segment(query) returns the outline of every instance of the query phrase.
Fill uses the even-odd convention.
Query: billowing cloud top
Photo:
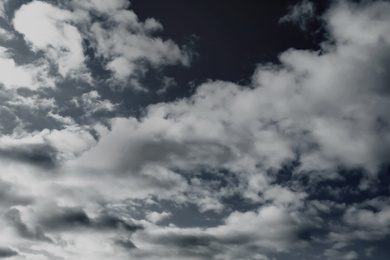
[[[276,259],[379,259],[390,236],[390,193],[389,168],[390,140],[390,76],[390,3],[381,1],[358,3],[335,1],[322,14],[317,14],[314,2],[304,1],[288,8],[289,13],[280,19],[281,23],[293,22],[306,31],[311,30],[310,23],[315,18],[326,35],[318,50],[287,49],[280,53],[278,63],[259,63],[247,85],[221,80],[206,80],[185,97],[165,101],[160,98],[176,83],[175,78],[165,74],[166,68],[182,66],[190,71],[195,56],[202,55],[191,48],[192,43],[181,45],[163,36],[164,26],[155,18],[139,19],[127,0],[18,1],[2,0],[0,7],[0,258],[15,259]],[[157,82],[157,87],[150,87],[149,81]]]

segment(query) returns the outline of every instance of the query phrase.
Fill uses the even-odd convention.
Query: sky
[[[376,0],[289,1],[173,0],[0,0],[0,259],[21,260],[101,260],[105,259],[214,260],[345,260],[362,259],[385,260],[390,253],[390,108],[390,2]]]

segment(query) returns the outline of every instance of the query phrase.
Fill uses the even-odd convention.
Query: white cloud
[[[13,23],[15,30],[23,35],[25,40],[34,52],[42,51],[50,62],[56,65],[59,74],[64,78],[69,77],[92,83],[92,77],[86,65],[87,58],[84,54],[85,49],[84,40],[89,40],[89,47],[94,49],[95,55],[104,57],[104,67],[113,73],[112,78],[108,81],[115,85],[120,84],[123,88],[127,80],[134,80],[139,77],[143,76],[149,65],[156,67],[179,64],[187,66],[190,61],[190,53],[182,49],[171,40],[166,40],[153,36],[154,32],[162,30],[162,25],[153,18],[148,18],[143,22],[139,21],[137,16],[133,11],[125,9],[130,5],[128,1],[121,0],[105,2],[92,0],[88,1],[73,1],[62,5],[61,9],[46,2],[36,0],[23,6],[16,11]],[[90,12],[99,13],[103,18],[97,21]]]
[[[27,108],[31,110],[43,110],[52,108],[56,107],[56,106],[54,98],[41,98],[37,96],[39,95],[32,95],[34,96],[26,97],[20,96],[16,96],[11,100],[6,103],[10,107],[23,107]]]
[[[284,210],[275,206],[268,206],[260,209],[256,212],[247,212],[243,213],[239,212],[233,212],[226,220],[224,225],[214,228],[210,228],[209,232],[215,235],[226,242],[241,243],[235,240],[242,238],[243,239],[242,243],[251,243],[259,245],[263,247],[273,249],[279,251],[283,251],[297,241],[296,237],[300,228],[293,218]],[[252,230],[261,230],[261,232],[255,233]]]
[[[34,90],[40,87],[53,87],[53,82],[48,75],[48,65],[41,61],[36,62],[36,64],[19,65],[15,63],[14,59],[12,57],[12,52],[10,52],[5,48],[0,46],[0,69],[2,73],[0,77],[0,81],[7,89],[22,87],[29,88]]]
[[[328,25],[331,32],[334,37],[340,44],[347,43],[352,43],[358,46],[368,46],[371,44],[378,44],[382,41],[384,41],[388,44],[390,42],[389,29],[388,23],[389,19],[388,14],[390,10],[390,7],[388,3],[384,1],[377,1],[365,6],[345,1],[338,1],[327,14]]]
[[[69,126],[64,129],[60,130],[52,130],[46,137],[45,135],[45,140],[59,151],[59,159],[60,161],[64,160],[68,160],[78,156],[80,154],[95,145],[96,141],[92,135],[86,130],[78,126]]]
[[[51,113],[53,112],[51,110],[48,114],[49,117],[51,117],[57,121],[63,124],[70,125],[74,125],[75,123],[73,119],[74,118],[72,118],[68,116],[65,117],[58,114]]]
[[[162,26],[156,21],[152,19],[148,19],[143,23],[139,22],[137,17],[131,10],[122,10],[117,12],[115,16],[110,17],[108,21],[109,27],[103,23],[95,22],[92,26],[90,39],[94,39],[92,43],[98,54],[108,60],[106,68],[114,73],[114,78],[120,81],[124,81],[131,76],[137,76],[137,73],[142,73],[143,68],[140,62],[145,61],[150,62],[152,66],[158,67],[167,65],[178,64],[189,65],[190,57],[188,53],[180,49],[173,41],[169,40],[164,41],[160,38],[154,37],[151,35],[154,31],[162,29]]]
[[[292,246],[300,246],[297,237],[301,233],[301,228],[287,212],[274,206],[260,208],[257,212],[234,212],[227,217],[224,223],[218,226],[209,228],[180,228],[173,226],[166,227],[146,226],[145,230],[135,233],[133,237],[134,242],[139,245],[139,252],[134,252],[134,256],[145,254],[147,256],[156,256],[158,255],[164,259],[177,259],[195,256],[205,259],[237,259],[237,257],[245,257],[245,259],[269,259],[259,254],[261,248],[279,252],[287,250]],[[147,246],[147,244],[154,244],[154,247]]]
[[[157,223],[170,217],[172,213],[164,211],[160,213],[158,212],[149,212],[145,217],[153,223]]]
[[[70,76],[75,77],[79,76],[86,77],[82,72],[86,72],[84,63],[85,59],[83,51],[82,40],[82,36],[76,27],[72,24],[72,13],[66,10],[60,9],[47,3],[39,1],[35,1],[24,5],[15,13],[15,17],[13,23],[15,30],[22,34],[27,42],[31,45],[32,49],[36,52],[40,50],[44,51],[46,57],[58,66],[58,71],[62,77]]]
[[[31,92],[40,86],[31,66],[16,64],[8,50],[2,49],[0,64],[6,73],[0,79],[7,92],[18,93],[12,89],[28,85],[31,91],[3,103],[11,109],[23,107],[33,111],[45,111],[44,115],[62,124],[60,129],[45,129],[33,132],[18,127],[13,133],[0,135],[1,198],[19,202],[14,208],[20,212],[20,225],[30,231],[44,219],[68,221],[66,225],[82,227],[77,229],[48,228],[46,235],[56,243],[47,244],[22,238],[3,219],[6,208],[0,208],[1,243],[15,245],[21,255],[29,259],[71,258],[154,259],[269,259],[265,254],[275,252],[289,252],[309,243],[312,226],[323,228],[313,238],[333,247],[324,251],[324,256],[330,259],[354,259],[360,257],[353,249],[347,248],[354,240],[381,239],[389,234],[390,212],[388,200],[379,198],[351,205],[318,199],[311,201],[309,191],[292,182],[278,183],[279,171],[288,162],[298,159],[300,164],[291,173],[295,178],[307,174],[309,184],[325,180],[343,183],[344,177],[336,171],[339,166],[349,169],[363,169],[367,178],[375,179],[381,165],[388,162],[390,135],[388,129],[389,115],[387,59],[389,53],[390,5],[381,1],[363,7],[339,1],[324,18],[336,43],[325,42],[321,51],[288,50],[280,55],[280,66],[259,65],[249,87],[222,81],[210,81],[200,85],[192,96],[172,102],[150,105],[141,118],[111,118],[109,126],[76,124],[77,119],[55,113],[59,108],[53,99],[39,97],[46,92]],[[91,44],[98,54],[107,59],[106,68],[112,70],[117,80],[124,80],[145,69],[138,61],[146,58],[154,67],[189,62],[189,56],[174,43],[151,36],[154,31],[162,29],[162,25],[152,19],[140,22],[134,12],[120,9],[129,7],[125,1],[91,1],[72,1],[74,11],[63,10],[46,3],[35,1],[22,7],[16,14],[14,22],[16,29],[23,34],[34,50],[43,50],[48,58],[58,63],[62,77],[85,70],[81,37],[98,37]],[[202,227],[157,226],[164,220],[175,220],[175,212],[194,205],[197,214],[216,217],[221,222]],[[98,90],[89,91],[73,99],[84,112],[83,119],[98,112],[116,112],[117,105],[99,95]],[[103,13],[112,26],[96,20],[89,35],[73,24],[81,21],[72,17],[82,9],[87,12]],[[223,199],[234,197],[253,206],[255,210],[232,210]],[[93,229],[101,212],[113,214],[121,221],[109,219],[103,224],[117,229],[113,230]],[[153,200],[154,204],[137,215],[147,218],[135,221],[132,217],[134,205]],[[326,223],[321,214],[332,215],[333,210],[342,215],[341,219]],[[144,227],[135,231],[124,225],[131,222]],[[20,198],[30,197],[34,203],[30,205]],[[33,27],[26,22],[33,17],[36,21]],[[163,203],[171,203],[172,211],[163,207]],[[189,223],[198,216],[189,216]],[[63,212],[76,214],[60,216]],[[369,189],[370,185],[359,187]]]
[[[97,91],[93,90],[93,91],[86,93],[82,94],[81,98],[82,104],[82,106],[85,111],[87,115],[91,115],[91,114],[96,112],[103,111],[111,112],[115,110],[117,105],[113,104],[108,100],[106,99],[101,101],[101,97]]]
[[[73,159],[86,150],[90,149],[91,147],[95,145],[96,141],[86,128],[81,127],[77,125],[68,125],[63,129],[59,130],[53,129],[55,130],[43,129],[42,131],[28,132],[21,129],[15,129],[14,133],[10,135],[2,135],[0,138],[1,143],[0,148],[12,151],[13,149],[20,150],[20,153],[28,153],[29,147],[33,148],[36,147],[43,152],[42,156],[47,156],[52,157],[52,152],[56,153],[57,160],[61,162]],[[50,149],[54,149],[56,151],[51,151]],[[39,151],[34,152],[39,154]],[[30,155],[34,157],[34,154]]]

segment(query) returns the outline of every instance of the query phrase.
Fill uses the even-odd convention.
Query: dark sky
[[[153,17],[162,23],[164,27],[163,37],[175,40],[178,43],[191,46],[196,53],[190,69],[179,67],[172,67],[166,68],[167,75],[173,76],[179,83],[171,95],[188,94],[188,83],[192,81],[199,84],[209,79],[215,80],[217,79],[248,84],[251,76],[257,64],[270,62],[278,63],[278,55],[289,48],[306,49],[319,49],[319,44],[323,36],[318,22],[311,21],[312,30],[308,32],[303,32],[296,26],[289,23],[279,24],[279,19],[287,13],[289,9],[299,1],[224,1],[220,0],[206,1],[196,1],[192,0],[186,1],[170,0],[166,1],[150,0],[142,1],[138,0],[131,2],[131,7],[138,15],[141,20]],[[324,8],[325,3],[316,3],[319,15]]]
[[[319,260],[388,259],[390,235],[390,99],[389,95],[390,45],[390,2],[377,0],[361,1],[340,0],[328,1],[132,0],[34,0],[2,0],[0,8],[0,259],[85,260],[93,259],[246,260]]]

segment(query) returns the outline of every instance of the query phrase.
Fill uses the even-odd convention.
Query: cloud
[[[354,251],[344,252],[339,252],[338,250],[332,249],[330,249],[325,251],[325,255],[329,258],[326,259],[342,259],[349,260],[356,259],[360,256]]]
[[[143,88],[139,80],[151,68],[160,71],[167,65],[190,65],[192,52],[170,40],[158,36],[164,27],[152,17],[141,22],[126,0],[64,2],[60,8],[53,2],[34,1],[24,5],[16,12],[13,25],[26,42],[26,60],[21,60],[17,51],[2,46],[0,65],[8,75],[0,76],[1,122],[0,151],[2,179],[0,183],[0,212],[5,235],[0,238],[0,244],[10,243],[10,250],[0,248],[0,257],[15,252],[29,259],[98,259],[102,257],[117,259],[271,259],[275,255],[287,253],[299,258],[300,249],[309,252],[317,242],[321,247],[319,257],[331,259],[357,259],[362,251],[354,243],[385,239],[390,233],[387,168],[390,147],[388,73],[390,50],[390,4],[385,2],[374,2],[364,5],[340,1],[336,2],[322,18],[329,35],[318,51],[289,49],[280,54],[278,64],[259,64],[247,86],[220,80],[209,80],[197,87],[192,95],[172,101],[150,104],[137,119],[123,107],[118,94],[110,86],[126,87],[135,81]],[[314,10],[312,2],[304,1],[281,20],[295,22],[306,28],[302,17],[312,17]],[[166,75],[157,94],[163,93],[175,80]],[[52,85],[43,83],[44,74]]]
[[[104,14],[108,14],[108,15],[116,12],[120,10],[128,8],[130,4],[128,1],[124,0],[115,0],[107,2],[103,2],[96,0],[88,0],[84,1],[80,0],[73,0],[70,4],[76,8],[83,8],[87,10],[91,10]]]
[[[2,28],[0,28],[0,39],[4,41],[8,41],[14,39],[14,35],[6,30]],[[1,11],[1,6],[0,9]]]
[[[18,66],[12,58],[12,53],[8,52],[6,48],[0,46],[0,69],[4,73],[0,79],[0,83],[1,83],[8,89],[22,87],[29,88],[34,90],[40,87],[52,87],[53,83],[48,76],[48,70],[47,65],[43,62],[38,61],[34,64],[24,65]]]
[[[132,241],[128,239],[129,240],[116,239],[115,238],[114,243],[117,245],[126,249],[131,250],[137,248]]]
[[[5,1],[1,1],[0,4],[0,17],[6,18],[7,14],[6,16],[6,7],[8,3],[7,4],[7,0],[3,0]]]
[[[55,152],[50,146],[44,145],[37,145],[31,144],[33,145],[27,145],[11,147],[0,148],[0,157],[4,158],[18,161],[45,168],[52,168],[56,165],[57,161],[55,158]]]
[[[284,251],[293,246],[299,246],[299,242],[305,242],[307,238],[301,235],[306,229],[298,224],[287,212],[274,206],[268,206],[259,209],[257,212],[234,212],[228,216],[223,224],[217,227],[205,228],[178,228],[173,226],[161,228],[150,227],[133,235],[133,239],[139,244],[139,254],[143,254],[141,245],[146,241],[158,245],[162,245],[175,248],[178,254],[172,254],[172,248],[169,252],[164,248],[155,247],[159,252],[149,252],[146,254],[159,255],[166,258],[185,257],[198,257],[212,259],[224,258],[225,259],[233,259],[241,253],[244,255],[249,255],[264,248],[277,251]]]
[[[15,251],[10,248],[6,247],[0,247],[0,258],[6,258],[18,255],[18,252]]]
[[[86,116],[89,116],[94,113],[99,112],[111,112],[115,110],[117,105],[112,104],[109,100],[101,100],[101,96],[99,95],[97,91],[90,91],[92,92],[82,94],[81,99],[82,104],[81,105],[84,110],[86,114]],[[77,105],[79,103],[76,98]]]
[[[299,169],[301,173],[320,170],[332,171],[341,166],[351,169],[356,168],[363,168],[372,176],[386,160],[385,155],[389,148],[386,124],[380,123],[389,121],[385,108],[389,103],[383,96],[387,90],[379,86],[386,82],[386,75],[378,73],[374,66],[385,66],[384,61],[378,53],[378,46],[387,54],[386,43],[379,41],[363,46],[352,43],[338,45],[321,54],[312,51],[289,50],[280,55],[281,64],[279,67],[259,66],[253,77],[252,88],[246,88],[230,83],[218,81],[205,83],[199,87],[194,95],[189,98],[170,103],[163,103],[149,106],[145,116],[140,122],[132,118],[112,120],[112,132],[103,138],[97,147],[82,156],[80,160],[96,161],[94,157],[109,151],[112,157],[106,157],[99,163],[102,168],[111,164],[123,171],[137,171],[144,165],[151,163],[160,163],[167,167],[186,169],[194,169],[200,166],[228,168],[233,171],[242,170],[253,173],[260,166],[265,170],[272,168],[279,169],[284,162],[295,159],[299,153],[301,165]],[[133,154],[132,158],[126,158],[126,154]],[[375,81],[367,80],[369,74]]]
[[[163,211],[164,212],[158,213],[160,212],[149,212],[146,217],[148,219],[152,222],[155,223],[160,222],[170,217],[171,215],[171,213]]]
[[[181,65],[188,66],[191,60],[191,53],[186,46],[180,47],[171,40],[165,40],[153,34],[163,29],[162,25],[152,17],[140,22],[137,16],[132,10],[128,10],[129,2],[120,0],[102,4],[98,1],[72,1],[58,5],[54,3],[35,0],[23,5],[16,11],[12,23],[15,31],[21,34],[28,48],[32,50],[29,54],[47,62],[38,69],[36,64],[25,64],[21,66],[10,59],[4,60],[3,71],[7,70],[9,75],[19,74],[19,77],[2,78],[7,88],[18,86],[28,87],[35,89],[51,83],[50,87],[55,86],[54,82],[61,82],[72,79],[92,84],[93,76],[96,79],[102,75],[91,75],[96,72],[90,69],[98,66],[105,69],[105,73],[111,72],[107,79],[110,84],[116,88],[122,89],[126,87],[128,81],[134,82],[133,87],[141,86],[136,82],[152,67],[158,70],[167,65]],[[34,84],[30,83],[35,80],[32,71],[34,67],[39,81]],[[8,31],[3,34],[5,40],[12,38]],[[144,86],[138,89],[147,90]],[[47,83],[43,79],[50,79]],[[101,15],[101,19],[95,18]]]
[[[306,30],[309,21],[315,18],[315,7],[314,3],[308,0],[304,0],[289,8],[289,12],[286,15],[279,19],[279,23],[283,23],[290,22],[296,24],[300,27],[301,30]]]
[[[30,230],[27,226],[22,220],[20,211],[14,208],[7,211],[4,216],[5,218],[9,223],[13,227],[20,237],[27,239],[39,241],[52,243],[53,242],[51,238],[47,237],[43,232],[40,226],[36,226],[34,230]]]
[[[257,211],[233,212],[226,219],[225,224],[213,228],[197,229],[184,229],[176,227],[167,227],[156,230],[148,229],[135,234],[132,239],[139,249],[147,243],[183,248],[178,253],[185,256],[200,254],[204,257],[217,256],[226,245],[249,245],[270,250],[290,250],[296,243],[303,246],[312,240],[312,226],[323,226],[320,215],[335,211],[343,211],[346,207],[330,202],[318,201],[308,205],[312,191],[301,183],[297,184],[289,183],[279,184],[275,183],[281,170],[293,160],[300,161],[292,170],[292,176],[311,179],[315,182],[340,181],[345,180],[340,167],[349,170],[358,169],[365,177],[375,182],[380,168],[388,162],[386,155],[389,149],[387,101],[387,91],[385,87],[388,77],[382,71],[386,67],[390,41],[386,38],[388,16],[383,15],[378,17],[371,14],[387,9],[388,5],[380,2],[369,5],[368,9],[341,2],[332,8],[324,17],[333,39],[323,43],[321,51],[288,50],[281,54],[279,65],[259,65],[253,76],[251,86],[240,86],[234,83],[219,81],[209,81],[198,87],[192,96],[172,102],[150,105],[141,119],[129,118],[116,118],[111,120],[111,130],[103,134],[97,145],[72,162],[74,167],[118,174],[118,178],[131,179],[140,187],[145,177],[150,178],[149,185],[169,190],[180,183],[180,174],[190,180],[185,187],[188,192],[181,199],[188,202],[195,198],[200,211],[205,213],[209,208],[219,212],[226,210],[225,206],[210,208],[233,193],[217,185],[213,195],[204,185],[201,193],[197,193],[196,186],[200,179],[192,179],[191,172],[199,172],[205,169],[223,169],[231,173],[236,182],[236,189],[231,189],[254,203],[268,203]],[[330,241],[361,239],[367,234],[362,227],[377,218],[383,220],[375,223],[383,229],[387,222],[387,212],[385,208],[378,213],[361,209],[347,209],[343,217],[348,228],[340,229],[340,233],[330,231]],[[357,28],[344,32],[344,25],[339,20],[346,16],[367,28],[378,22],[381,26],[366,33]],[[305,221],[300,212],[305,206],[308,214],[313,214],[314,221]],[[357,255],[349,250],[339,255],[352,260]],[[359,190],[371,189],[361,179]],[[349,235],[351,225],[362,232]],[[144,199],[149,195],[159,196],[155,190],[143,194]],[[321,232],[326,233],[335,226],[325,226]],[[161,248],[161,255],[172,256]],[[373,231],[371,238],[380,239]],[[254,233],[256,227],[263,232]]]
[[[95,221],[95,224],[97,228],[122,229],[129,232],[134,232],[143,228],[142,226],[133,224],[126,221],[113,215],[108,214],[103,212]]]
[[[302,233],[305,229],[305,227],[301,226],[283,209],[273,206],[268,206],[260,209],[256,212],[247,212],[243,213],[239,212],[233,212],[226,220],[224,226],[209,229],[210,232],[213,233],[226,243],[230,244],[254,244],[259,246],[276,250],[283,250],[295,243],[308,238],[301,236]],[[253,233],[253,229],[262,231],[258,233]]]
[[[56,207],[54,211],[53,209],[44,216],[41,221],[45,228],[51,229],[59,229],[68,230],[72,228],[76,228],[87,227],[91,225],[91,221],[87,214],[82,210],[78,208],[70,208],[68,207],[64,208],[60,208]]]
[[[76,230],[80,230],[83,228],[88,228],[98,230],[113,229],[124,230],[128,232],[134,232],[138,230],[142,229],[142,226],[124,220],[120,218],[113,214],[110,214],[106,212],[100,212],[98,216],[94,218],[90,218],[82,209],[73,207],[60,207],[52,206],[51,211],[44,215],[39,218],[39,222],[41,225],[49,230],[57,230],[68,231],[73,229]]]
[[[173,41],[169,40],[164,41],[160,38],[149,36],[155,30],[162,27],[156,21],[152,20],[148,20],[143,24],[139,22],[135,14],[131,11],[121,11],[109,19],[109,28],[98,22],[93,23],[91,29],[93,40],[92,44],[96,50],[97,54],[107,59],[106,69],[112,71],[114,79],[124,82],[131,76],[144,75],[144,67],[141,62],[144,61],[155,67],[161,67],[167,65],[173,65],[177,64],[188,65],[190,61],[190,54],[181,50]]]
[[[83,52],[82,37],[77,28],[71,24],[72,20],[72,13],[66,10],[62,10],[47,3],[39,1],[35,1],[24,5],[15,13],[13,23],[15,30],[22,34],[27,42],[31,45],[32,49],[36,52],[40,50],[44,52],[47,58],[58,66],[58,72],[63,77],[69,76],[73,77],[80,76],[89,77],[81,73],[86,70],[84,64],[85,58]]]
[[[159,94],[165,94],[170,87],[174,86],[178,85],[177,84],[174,78],[168,77],[164,77],[163,79],[161,88],[156,92]]]
[[[20,193],[13,184],[0,180],[0,205],[3,207],[21,205],[27,205],[33,202],[33,199],[28,197],[21,194]]]
[[[0,147],[0,157],[12,159],[44,167],[54,167],[57,163],[74,158],[77,155],[88,149],[96,143],[95,139],[89,131],[77,125],[70,125],[65,128],[60,130],[54,129],[55,130],[44,129],[41,131],[29,132],[21,130],[10,135],[4,135],[0,137],[1,142]]]

